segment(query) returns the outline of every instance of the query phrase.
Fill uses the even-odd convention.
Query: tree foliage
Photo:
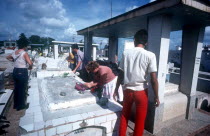
[[[21,33],[18,40],[17,39],[17,44],[22,46],[26,46],[30,43],[29,42],[24,33]]]
[[[30,43],[33,44],[44,44],[44,46],[52,45],[52,41],[56,40],[50,37],[41,37],[37,35],[33,35],[29,37]]]
[[[33,44],[40,44],[40,36],[36,35],[31,35],[29,38],[30,42]]]
[[[51,42],[55,40],[55,39],[48,37],[41,37],[41,44],[44,44],[44,46],[52,45],[53,43]]]

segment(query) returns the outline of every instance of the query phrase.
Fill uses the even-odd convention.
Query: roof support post
[[[72,53],[72,49],[70,45],[69,50],[69,54]]]
[[[62,52],[61,51],[61,45],[59,43],[58,48],[58,53]]]
[[[92,48],[92,37],[93,37],[92,33],[89,33],[88,31],[88,33],[84,35],[84,55],[86,59],[91,60]]]
[[[157,73],[157,77],[159,84],[159,92],[160,106],[157,108],[154,107],[154,95],[151,87],[150,85],[149,92],[149,99],[148,112],[146,124],[145,128],[150,132],[152,133],[156,133],[161,130],[160,129],[161,125],[160,124],[162,121],[163,117],[164,103],[164,99],[165,83],[167,66],[169,47],[170,38],[171,26],[171,16],[165,15],[157,15],[159,16],[154,16],[149,18],[148,27],[148,50],[153,52],[156,56],[158,72]]]
[[[116,58],[118,49],[118,37],[109,37],[109,41],[108,52],[108,56],[109,60],[115,63],[116,62]]]
[[[51,49],[50,45],[48,45],[48,53],[47,51],[48,55],[50,53],[50,49]],[[31,51],[32,51],[32,50],[31,49]]]
[[[54,53],[54,59],[58,59],[58,45],[54,45],[54,51],[53,49]]]
[[[63,52],[63,46],[60,47],[61,52]]]
[[[93,54],[92,55],[93,61],[96,61],[96,46],[92,46],[92,52]]]
[[[180,91],[185,94],[187,95],[188,99],[186,115],[186,118],[189,119],[193,117],[193,110],[194,112],[197,85],[199,69],[200,65],[202,49],[203,45],[203,41],[204,37],[205,27],[201,26],[184,26],[183,28],[182,47],[181,70]]]

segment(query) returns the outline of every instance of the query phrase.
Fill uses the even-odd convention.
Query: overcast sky
[[[57,40],[72,41],[72,36],[76,35],[76,31],[108,19],[111,17],[110,2],[111,0],[0,0],[0,6],[1,4],[0,13],[0,40],[7,40],[11,39],[13,40],[17,39],[20,33],[25,33],[28,37],[32,35],[37,35],[47,37],[51,37]],[[138,7],[146,4],[155,0],[112,0],[113,9],[112,15],[116,16]],[[81,37],[77,37],[77,41],[83,38]],[[206,41],[210,38],[206,38],[205,37]],[[210,33],[207,34],[210,36]],[[175,37],[177,36],[175,33]]]

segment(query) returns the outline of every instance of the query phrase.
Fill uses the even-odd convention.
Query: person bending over
[[[115,75],[110,68],[106,66],[102,66],[100,65],[95,61],[91,61],[87,64],[86,68],[88,72],[92,72],[94,77],[94,80],[90,82],[85,83],[84,86],[85,84],[88,88],[95,87],[101,88],[102,92],[102,97],[104,97],[108,99],[114,100],[113,95],[116,87],[117,78],[119,77],[115,76]],[[119,89],[117,91],[119,95],[119,101],[122,101],[123,99],[123,94],[121,86],[119,86]]]

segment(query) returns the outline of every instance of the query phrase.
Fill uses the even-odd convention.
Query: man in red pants
[[[153,87],[155,99],[155,106],[159,106],[158,87],[158,82],[156,76],[157,69],[156,62],[156,58],[155,54],[151,52],[144,49],[147,44],[147,42],[148,36],[147,31],[142,29],[135,34],[134,39],[135,48],[124,51],[121,62],[120,63],[120,67],[122,70],[120,74],[119,75],[118,81],[116,86],[116,90],[118,90],[118,86],[124,81],[123,85],[124,93],[123,108],[120,120],[119,136],[126,136],[126,132],[128,120],[130,116],[132,104],[135,102],[136,108],[135,127],[133,136],[141,136],[143,135],[145,119],[146,118],[148,103],[148,94],[147,90],[148,86],[147,77],[150,73],[152,87]],[[116,94],[117,96],[117,91],[115,91],[114,98]]]

